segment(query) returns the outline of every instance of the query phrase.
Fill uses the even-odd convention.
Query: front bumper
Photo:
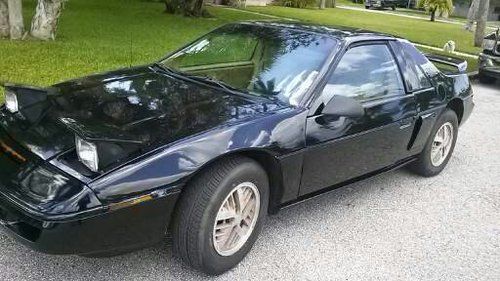
[[[481,53],[478,60],[479,64],[479,71],[480,75],[484,75],[490,77],[497,78],[495,79],[500,79],[500,56],[495,56],[487,54]]]
[[[179,192],[166,193],[152,200],[117,209],[109,208],[101,208],[91,212],[70,214],[64,217],[52,217],[41,214],[35,215],[31,212],[22,209],[6,197],[0,194],[0,224],[15,238],[31,248],[44,253],[53,254],[71,254],[88,255],[106,253],[115,251],[142,248],[159,242],[165,235]]]

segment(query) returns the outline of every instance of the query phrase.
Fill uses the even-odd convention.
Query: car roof
[[[348,40],[352,41],[371,40],[385,40],[389,39],[393,40],[398,38],[391,35],[358,28],[347,27],[343,26],[325,25],[306,23],[295,21],[246,21],[238,23],[240,24],[255,25],[263,27],[276,28],[283,28],[305,32],[312,32],[329,36],[342,41]]]

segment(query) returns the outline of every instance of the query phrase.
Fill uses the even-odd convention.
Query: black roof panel
[[[365,37],[373,37],[373,39],[394,38],[394,36],[387,34],[367,30],[358,28],[348,27],[342,26],[324,25],[309,23],[305,23],[297,21],[245,21],[240,24],[251,24],[255,25],[272,27],[285,28],[291,29],[299,31],[320,33],[334,37],[341,40],[348,38],[360,36]]]

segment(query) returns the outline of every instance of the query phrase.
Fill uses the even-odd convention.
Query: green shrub
[[[316,5],[317,1],[315,0],[278,0],[276,3],[281,6],[297,8],[305,8],[308,6],[312,6]]]

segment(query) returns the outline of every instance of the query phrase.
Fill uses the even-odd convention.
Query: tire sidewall
[[[421,155],[422,159],[421,158],[422,163],[427,171],[429,175],[435,175],[441,172],[447,164],[451,157],[453,153],[456,144],[458,133],[458,119],[456,113],[449,109],[446,109],[440,116],[432,130],[424,150]],[[453,129],[453,138],[450,150],[447,155],[445,160],[438,166],[434,166],[431,161],[431,152],[434,138],[437,132],[441,126],[448,122],[452,123]]]
[[[253,161],[247,161],[242,164],[232,169],[220,183],[218,188],[211,198],[207,209],[202,218],[200,231],[198,239],[201,250],[200,253],[203,267],[213,274],[219,274],[226,271],[239,263],[251,249],[261,230],[267,214],[269,195],[269,183],[268,178],[264,170],[258,164]],[[228,256],[221,256],[215,249],[213,239],[213,230],[216,217],[221,205],[228,195],[237,185],[246,181],[250,181],[256,185],[260,194],[260,206],[259,215],[252,233],[241,249],[232,255]]]

